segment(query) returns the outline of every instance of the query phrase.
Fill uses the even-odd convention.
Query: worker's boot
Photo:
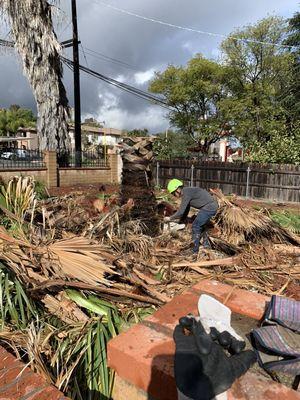
[[[211,246],[208,234],[207,235],[207,231],[204,231],[203,236],[202,234],[203,242],[202,240],[203,248],[206,249],[211,249]]]
[[[200,233],[196,233],[198,234],[193,234],[193,237],[192,237],[194,244],[193,248],[193,252],[194,254],[198,254],[200,245]]]

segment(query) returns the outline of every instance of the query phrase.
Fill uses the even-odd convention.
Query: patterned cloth
[[[299,333],[300,333],[300,302],[286,298],[278,296],[272,296],[271,301],[267,310],[265,317],[265,321],[273,321],[283,326],[285,326]]]
[[[277,371],[294,376],[300,374],[300,302],[277,296],[273,296],[266,312],[262,327],[252,331],[253,342],[258,358],[259,365],[269,371]]]

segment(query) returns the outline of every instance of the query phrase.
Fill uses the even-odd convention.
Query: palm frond
[[[239,206],[225,197],[221,191],[222,190],[211,190],[218,200],[220,206],[216,217],[214,218],[216,226],[220,229],[222,237],[226,239],[230,244],[237,245],[248,243],[254,243],[259,242],[262,240],[269,241],[273,241],[281,243],[290,243],[295,245],[299,245],[300,241],[290,232],[267,216],[263,212],[248,208]]]
[[[92,244],[87,239],[80,237],[75,237],[73,238],[57,241],[48,245],[47,248],[48,251],[42,257],[43,267],[54,272],[56,276],[64,278],[75,279],[90,284],[103,283],[109,286],[109,281],[105,277],[106,274],[116,274],[115,268],[107,264],[101,256],[101,246]]]

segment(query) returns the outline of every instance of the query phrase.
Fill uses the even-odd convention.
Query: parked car
[[[8,149],[10,150],[6,150],[0,154],[1,158],[9,160],[16,160],[20,159],[23,160],[27,158],[27,151],[24,149]]]

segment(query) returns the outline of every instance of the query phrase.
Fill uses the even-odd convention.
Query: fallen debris
[[[296,236],[296,235],[284,228],[274,221],[267,215],[264,214],[262,210],[258,211],[248,208],[243,208],[239,206],[232,201],[228,200],[218,188],[210,191],[217,197],[219,204],[219,210],[215,218],[215,224],[220,230],[222,237],[226,239],[230,244],[239,245],[249,243],[257,243],[263,241],[270,242],[270,241],[282,243],[286,243],[298,246],[300,245],[300,240]]]
[[[196,260],[191,258],[191,242],[188,223],[185,230],[174,232],[167,231],[151,237],[145,234],[144,220],[131,218],[135,204],[130,198],[121,206],[115,198],[96,201],[92,197],[86,200],[84,194],[70,195],[37,201],[34,194],[34,183],[33,179],[14,178],[14,182],[1,193],[9,193],[10,202],[6,202],[6,195],[2,197],[0,210],[4,223],[0,230],[0,285],[7,293],[2,297],[4,310],[1,316],[5,324],[0,332],[0,338],[11,344],[16,353],[26,351],[28,360],[34,369],[43,374],[53,384],[66,390],[75,373],[91,379],[91,360],[98,359],[106,366],[105,352],[101,353],[107,340],[132,321],[137,321],[168,301],[179,292],[201,279],[214,279],[241,288],[267,294],[286,294],[295,298],[299,297],[300,267],[300,246],[299,237],[270,219],[264,212],[242,208],[228,199],[219,191],[214,191],[220,203],[220,208],[215,220],[215,227],[209,233],[212,249],[207,251]],[[101,391],[110,399],[112,387],[106,383],[112,381],[112,376],[103,378]],[[93,349],[94,355],[87,352],[87,342]],[[12,201],[13,195],[17,201]]]

